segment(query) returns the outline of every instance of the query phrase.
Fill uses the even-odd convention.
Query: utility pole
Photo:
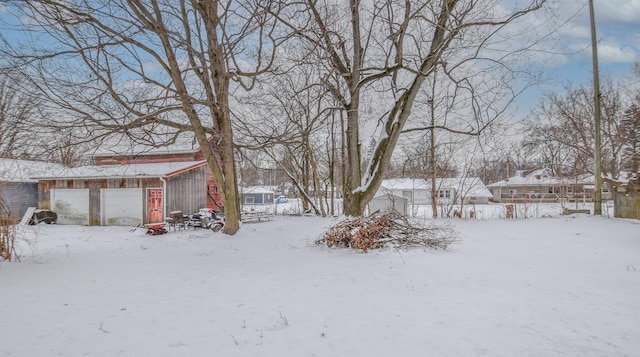
[[[597,45],[595,21],[593,0],[589,0],[591,34],[592,48],[594,99],[595,121],[595,147],[594,151],[595,161],[595,167],[594,174],[595,178],[594,199],[594,215],[602,215],[602,185],[601,162],[601,131],[600,127],[601,121],[601,113],[600,100],[601,98],[599,80],[598,60],[597,53]]]

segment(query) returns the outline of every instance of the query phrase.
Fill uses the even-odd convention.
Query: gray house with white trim
[[[25,213],[29,207],[38,207],[38,181],[32,178],[33,176],[58,173],[63,172],[69,168],[60,164],[41,161],[22,160],[12,159],[0,158],[0,195],[3,201],[11,219],[20,219]]]

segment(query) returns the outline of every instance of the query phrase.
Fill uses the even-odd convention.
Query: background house
[[[243,206],[244,205],[256,205],[273,204],[274,202],[275,192],[271,188],[262,186],[252,186],[250,187],[242,188],[240,193]]]
[[[35,161],[8,159],[0,158],[0,194],[8,210],[10,219],[20,219],[29,207],[38,207],[38,181],[31,178],[34,176],[57,172],[62,172],[68,169],[64,165],[39,161]]]
[[[487,204],[491,196],[491,193],[479,178],[437,178],[436,185],[439,204],[458,204],[462,202],[466,204]],[[431,204],[431,192],[432,188],[431,180],[404,178],[383,180],[377,194],[384,194],[384,193],[407,198],[409,204],[422,205],[426,205]]]
[[[205,160],[204,161],[111,165],[93,165],[68,169],[60,173],[35,177],[38,181],[38,207],[56,212],[59,224],[102,225],[135,225],[143,223],[162,222],[170,211],[181,211],[185,213],[193,213],[207,206],[207,168]]]
[[[491,191],[494,202],[525,202],[530,201],[547,202],[556,201],[562,198],[566,198],[570,200],[591,200],[593,195],[594,185],[594,180],[592,175],[583,175],[572,177],[561,177],[553,176],[551,170],[545,168],[541,169],[525,171],[517,171],[516,175],[507,179],[486,185]],[[603,184],[603,199],[611,199],[611,195]]]

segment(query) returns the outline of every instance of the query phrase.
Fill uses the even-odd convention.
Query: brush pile
[[[448,225],[435,225],[425,226],[409,221],[406,217],[395,211],[387,212],[377,211],[368,216],[347,219],[331,227],[322,237],[315,241],[315,245],[325,245],[329,247],[360,249],[365,253],[370,249],[378,249],[388,247],[398,248],[415,247],[428,247],[434,249],[446,249],[451,244],[457,241],[459,234]]]

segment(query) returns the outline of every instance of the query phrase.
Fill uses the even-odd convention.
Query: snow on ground
[[[640,221],[584,216],[550,218],[507,220],[437,220],[455,226],[463,238],[448,251],[386,249],[368,253],[314,246],[310,244],[336,219],[309,217],[276,217],[270,222],[247,223],[234,238],[204,230],[171,232],[160,236],[149,236],[140,228],[45,225],[24,228],[21,262],[0,262],[3,315],[0,333],[3,356],[460,356],[639,356],[640,340]]]

